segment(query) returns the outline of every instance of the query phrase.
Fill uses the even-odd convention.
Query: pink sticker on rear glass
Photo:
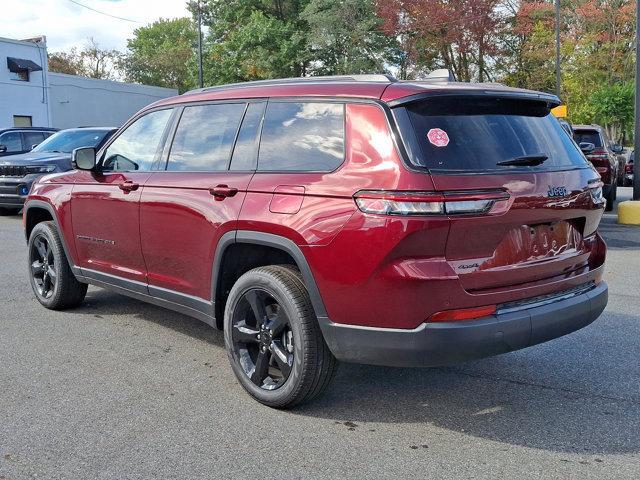
[[[444,147],[448,145],[450,140],[447,133],[443,130],[439,128],[433,128],[428,131],[427,136],[430,143],[437,147]]]

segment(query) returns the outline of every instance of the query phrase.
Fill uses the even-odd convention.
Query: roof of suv
[[[57,132],[58,130],[57,128],[47,127],[10,127],[8,128],[0,129],[0,133],[2,133],[10,131],[40,131],[53,132]]]
[[[400,81],[388,75],[353,75],[346,76],[312,77],[279,79],[231,84],[204,88],[188,92],[180,96],[164,99],[154,103],[152,107],[190,102],[246,98],[277,97],[311,97],[316,96],[372,99],[395,103],[400,103],[408,97],[425,93],[439,92],[468,94],[479,93],[517,95],[543,100],[554,106],[559,104],[559,99],[554,95],[522,89],[517,89],[494,83],[469,83],[452,81],[436,77],[428,78],[423,81]]]
[[[594,130],[599,132],[603,132],[605,130],[600,125],[594,124],[590,124],[592,125],[573,125],[573,129],[576,130]]]

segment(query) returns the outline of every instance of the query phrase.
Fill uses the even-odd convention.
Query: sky
[[[16,39],[23,39],[43,35],[47,37],[48,52],[62,51],[74,46],[81,46],[92,36],[102,48],[125,50],[127,39],[132,37],[134,29],[152,22],[160,18],[175,18],[189,15],[185,0],[73,0],[79,3],[108,14],[128,19],[132,21],[113,18],[90,10],[68,0],[1,0],[2,7],[2,21],[0,25],[0,37]]]

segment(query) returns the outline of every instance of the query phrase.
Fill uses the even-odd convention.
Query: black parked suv
[[[25,153],[31,151],[34,146],[39,144],[47,138],[58,131],[58,129],[45,127],[16,127],[14,128],[0,129],[0,157]]]
[[[29,152],[0,159],[0,215],[16,214],[20,211],[34,181],[41,176],[50,173],[67,171],[72,169],[71,154],[74,149],[81,147],[92,147],[99,148],[117,129],[109,127],[87,127],[60,131],[47,138]]]

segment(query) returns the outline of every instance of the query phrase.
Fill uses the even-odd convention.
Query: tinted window
[[[237,131],[245,108],[245,104],[218,104],[186,107],[183,112],[172,145],[167,170],[176,171],[213,171],[226,170]]]
[[[23,134],[25,147],[29,150],[34,145],[40,144],[45,138],[42,132],[25,132]]]
[[[108,131],[103,129],[98,130],[94,129],[71,129],[61,131],[56,133],[40,143],[33,151],[36,152],[56,152],[71,153],[74,149],[82,147],[95,147],[100,143]]]
[[[255,169],[255,165],[257,149],[257,138],[264,110],[264,103],[254,103],[249,104],[237,139],[233,154],[231,165],[231,170],[251,170]]]
[[[416,154],[419,165],[435,170],[479,171],[522,168],[534,170],[578,166],[586,166],[586,162],[577,147],[542,102],[517,99],[466,97],[436,97],[408,106],[407,111],[420,149]],[[525,156],[542,156],[549,158],[539,166],[501,166],[496,164]]]
[[[602,147],[603,145],[598,131],[594,130],[575,130],[574,133],[574,140],[579,144],[583,142],[593,143],[596,147]]]
[[[267,107],[260,145],[258,169],[264,171],[332,171],[342,163],[344,155],[344,105],[332,103],[300,103],[270,102]]]
[[[23,150],[22,145],[21,134],[18,132],[6,132],[0,136],[0,144],[4,145],[7,149],[6,152],[18,152]]]
[[[125,129],[106,150],[103,163],[103,171],[139,171],[150,170],[162,147],[161,141],[172,112],[170,108],[149,113],[139,118]]]

